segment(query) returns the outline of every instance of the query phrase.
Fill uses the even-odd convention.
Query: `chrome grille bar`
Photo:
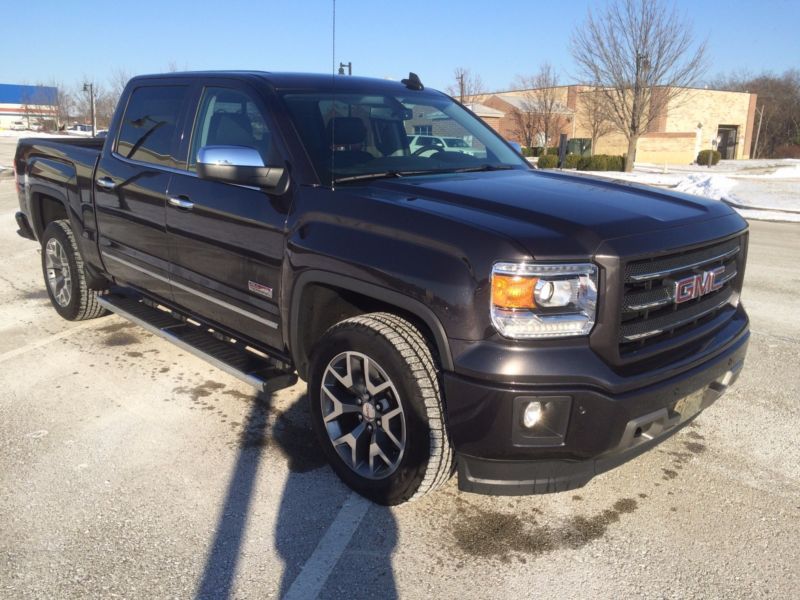
[[[626,275],[628,280],[634,282],[642,282],[654,279],[662,278],[672,274],[697,268],[707,264],[719,261],[723,261],[737,254],[740,250],[740,246],[736,246],[724,252],[707,257],[702,258],[689,263],[682,263],[677,265],[643,273],[631,274]],[[659,265],[656,261],[653,265]]]
[[[623,344],[655,336],[670,330],[673,330],[693,322],[721,308],[730,302],[733,292],[729,287],[721,291],[713,297],[697,303],[693,306],[684,310],[653,319],[645,320],[622,325],[620,332],[620,340]]]

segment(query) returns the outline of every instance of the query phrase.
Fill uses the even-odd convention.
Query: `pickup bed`
[[[20,139],[14,164],[20,203],[19,234],[41,243],[44,281],[54,307],[66,319],[79,320],[117,313],[203,357],[266,393],[304,379],[315,433],[334,471],[352,488],[377,502],[394,505],[436,489],[457,472],[460,489],[479,493],[526,494],[569,490],[656,445],[710,405],[735,381],[743,365],[749,335],[748,318],[739,300],[747,252],[747,224],[725,204],[662,190],[535,170],[510,146],[468,110],[444,94],[425,88],[414,74],[400,82],[351,77],[253,72],[213,72],[138,76],[125,89],[105,140]],[[469,149],[409,145],[418,131],[468,141]]]

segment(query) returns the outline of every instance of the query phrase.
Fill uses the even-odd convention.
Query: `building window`
[[[432,135],[432,125],[414,125],[414,134],[417,135],[428,135],[428,136]]]

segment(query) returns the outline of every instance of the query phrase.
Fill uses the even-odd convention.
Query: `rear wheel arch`
[[[371,312],[381,311],[395,314],[415,324],[427,340],[436,354],[435,358],[443,370],[453,370],[452,356],[444,328],[434,312],[418,300],[388,289],[356,279],[323,271],[306,271],[299,276],[293,288],[289,324],[289,347],[300,378],[307,379],[309,360],[315,342],[332,326],[345,319]]]
[[[31,216],[31,223],[37,238],[41,241],[44,231],[51,222],[64,219],[69,220],[69,214],[66,199],[58,197],[49,192],[36,191],[34,187],[31,192],[31,200],[30,204]]]

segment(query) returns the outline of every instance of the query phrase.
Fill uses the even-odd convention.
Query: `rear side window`
[[[116,148],[117,153],[127,158],[146,162],[161,166],[176,168],[181,167],[175,155],[177,144],[176,136],[179,116],[189,90],[188,86],[150,86],[137,88],[133,91],[125,111]]]

